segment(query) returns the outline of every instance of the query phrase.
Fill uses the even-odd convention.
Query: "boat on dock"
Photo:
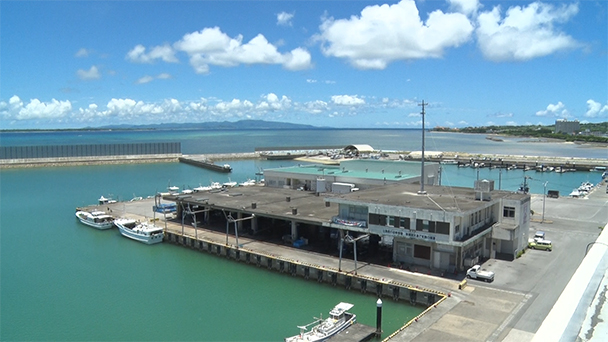
[[[108,214],[103,211],[93,211],[89,212],[80,210],[77,210],[75,214],[79,221],[84,224],[101,230],[109,229],[114,226],[114,217]]]
[[[162,228],[149,223],[127,218],[119,218],[113,221],[118,228],[121,234],[126,237],[146,244],[153,244],[162,242],[164,237],[164,232]]]
[[[325,319],[319,318],[307,325],[297,327],[300,328],[300,334],[286,338],[284,342],[297,342],[301,341],[318,342],[325,341],[354,324],[356,321],[356,315],[347,311],[355,305],[349,303],[341,302],[332,309],[329,313],[329,318]],[[308,331],[306,331],[309,326],[314,326]]]

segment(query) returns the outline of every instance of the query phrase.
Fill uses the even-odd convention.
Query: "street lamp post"
[[[547,185],[548,181],[545,181],[544,185],[543,200],[543,209],[541,223],[544,223],[545,210],[545,206],[547,190]]]

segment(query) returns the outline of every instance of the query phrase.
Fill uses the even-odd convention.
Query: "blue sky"
[[[2,129],[41,128],[74,128],[121,124],[176,123],[255,119],[345,128],[421,128],[420,101],[427,101],[425,125],[455,127],[493,125],[553,124],[557,118],[599,123],[608,120],[608,1],[492,1],[474,0],[420,1],[404,0],[399,2],[339,1],[0,1],[0,116]]]

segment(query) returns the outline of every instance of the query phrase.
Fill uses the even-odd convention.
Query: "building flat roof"
[[[473,188],[438,186],[433,186],[425,185],[426,194],[423,195],[417,194],[420,189],[420,184],[393,184],[393,185],[377,187],[361,191],[331,196],[338,202],[346,202],[375,203],[393,206],[401,206],[432,210],[442,210],[455,212],[472,210],[481,206],[488,202],[475,199],[476,192]],[[522,200],[529,195],[505,191],[495,190],[490,193],[492,200],[503,198]]]
[[[334,176],[381,180],[396,181],[409,179],[420,176],[420,162],[385,160],[371,160],[367,159],[363,160],[358,160],[349,160],[341,161],[339,166],[331,165],[308,164],[288,167],[265,170],[265,172],[288,173],[292,173],[306,175],[313,175],[319,178]],[[427,163],[430,165],[437,163]]]

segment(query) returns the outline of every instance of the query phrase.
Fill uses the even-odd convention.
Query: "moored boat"
[[[153,244],[162,242],[164,237],[164,233],[162,228],[149,223],[127,218],[119,218],[113,221],[118,228],[121,234],[126,237],[146,244]]]
[[[312,341],[317,342],[325,341],[354,324],[356,320],[356,315],[348,312],[354,305],[353,304],[341,302],[332,309],[329,313],[329,318],[323,320],[320,318],[310,324],[303,326],[298,326],[300,329],[300,334],[295,336],[289,337],[284,340],[287,342]],[[315,325],[307,332],[307,327],[313,325]]]
[[[103,230],[112,228],[114,224],[114,216],[109,215],[102,211],[93,211],[89,212],[80,210],[77,210],[75,214],[79,221],[84,224],[93,227],[97,229]]]

